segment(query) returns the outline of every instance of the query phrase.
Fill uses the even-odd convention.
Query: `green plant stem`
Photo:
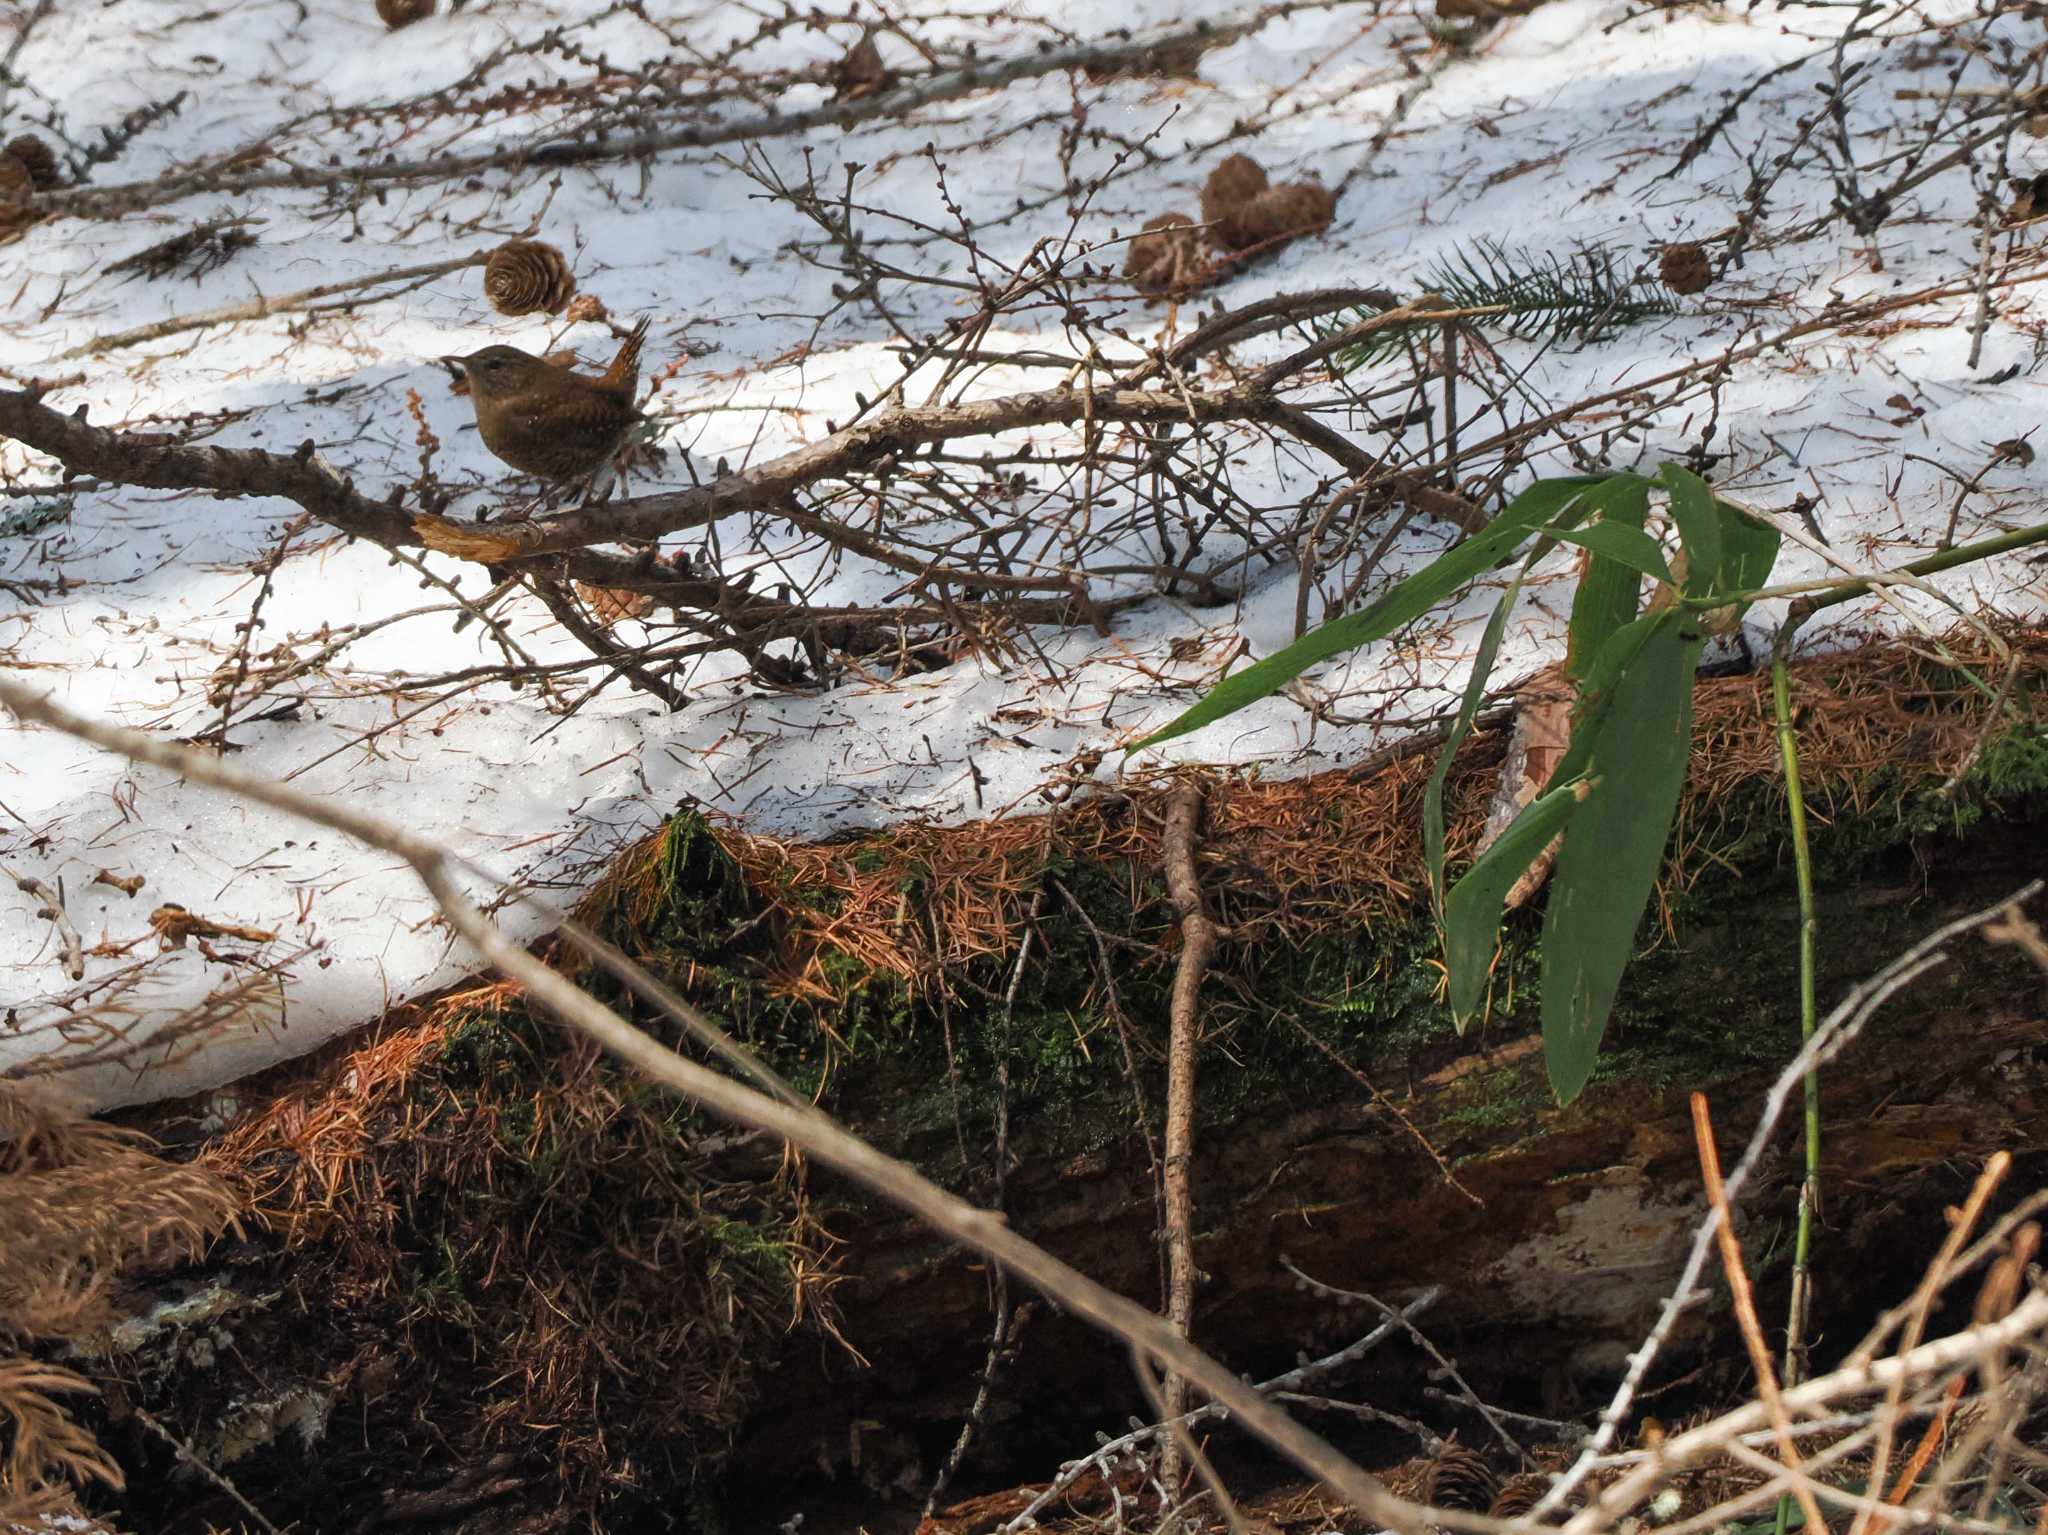
[[[1795,623],[1789,620],[1778,636],[1772,660],[1772,688],[1776,727],[1784,770],[1800,912],[1799,935],[1800,998],[1802,1045],[1811,1040],[1817,1021],[1815,961],[1816,915],[1807,822],[1791,708],[1789,672],[1784,658]],[[1820,1116],[1818,1070],[1809,1070],[1804,1078],[1804,1128],[1805,1174],[1801,1184],[1787,1332],[1782,1377],[1786,1390],[1801,1379],[1807,1304],[1810,1292],[1811,1233],[1819,1196]],[[1775,1525],[1777,1535],[1785,1535],[1792,1501],[1788,1494],[1778,1500]]]
[[[1917,577],[1929,575],[2048,540],[2048,523],[2041,523],[2015,532],[1973,542],[1913,561],[1900,568],[1896,574]],[[1780,639],[1780,653],[1792,634],[1817,612],[1869,593],[1874,588],[1870,580],[1844,583],[1790,603]]]
[[[1857,580],[1828,585],[1805,582],[1679,599],[1684,607],[1705,611],[1735,601],[1750,602],[1807,593],[1788,605],[1786,627],[1795,631],[1817,612],[1864,595],[1874,589],[1872,580]],[[2048,522],[1951,549],[1907,564],[1886,575],[1918,577],[1938,573],[1957,566],[2048,541]]]

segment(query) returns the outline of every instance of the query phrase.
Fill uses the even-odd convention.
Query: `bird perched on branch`
[[[561,485],[595,479],[623,445],[642,416],[635,405],[639,360],[649,321],[643,319],[630,331],[604,375],[592,378],[506,345],[491,346],[467,355],[440,358],[459,382],[466,382],[483,443],[496,457],[518,470]]]

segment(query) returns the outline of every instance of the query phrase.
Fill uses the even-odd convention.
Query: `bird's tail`
[[[602,378],[603,383],[616,387],[630,388],[637,379],[641,354],[650,321],[644,316],[627,336]]]

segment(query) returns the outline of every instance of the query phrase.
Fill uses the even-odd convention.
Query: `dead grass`
[[[1171,781],[1163,775],[1130,789],[1049,813],[950,826],[902,825],[852,843],[799,844],[716,824],[712,834],[741,870],[753,896],[772,904],[776,951],[767,985],[790,999],[837,1002],[843,975],[887,974],[919,992],[973,960],[1012,952],[1032,893],[1048,867],[1080,865],[1121,872],[1134,910],[1152,900]],[[1300,946],[1335,924],[1367,925],[1414,908],[1423,895],[1419,817],[1434,750],[1415,750],[1366,771],[1342,770],[1282,781],[1231,773],[1212,788],[1200,859],[1205,887],[1236,903],[1232,926]],[[1912,644],[1890,642],[1800,663],[1793,669],[1801,754],[1811,813],[1823,827],[1838,817],[1864,815],[1905,775],[1942,778],[1963,765],[1988,724],[1990,701]],[[1780,770],[1767,672],[1705,680],[1696,688],[1696,741],[1666,877],[1666,891],[1685,888],[1743,838],[1759,784],[1776,785]],[[1478,733],[1454,765],[1447,788],[1448,849],[1453,862],[1472,849],[1483,826],[1504,732]],[[618,908],[639,926],[659,909],[662,832],[627,853],[589,898],[587,909]],[[2048,629],[2014,626],[2005,636],[2021,663],[2016,696],[2024,699],[2048,669]],[[1986,677],[1999,670],[1983,640],[1964,631],[1948,638],[1953,654]]]
[[[73,1511],[72,1488],[96,1481],[119,1491],[123,1472],[87,1429],[75,1421],[60,1398],[97,1395],[97,1386],[72,1369],[4,1351],[4,1344],[80,1336],[111,1319],[110,1290],[121,1275],[141,1267],[175,1264],[196,1256],[216,1235],[237,1229],[238,1202],[230,1186],[203,1168],[162,1160],[150,1139],[134,1130],[92,1120],[47,1091],[0,1084],[0,1511],[10,1518]]]
[[[323,1246],[333,1292],[398,1307],[406,1353],[417,1331],[456,1327],[478,1359],[471,1409],[486,1443],[545,1443],[572,1484],[612,1476],[641,1433],[687,1437],[709,1454],[752,1401],[751,1361],[792,1328],[835,1338],[833,1244],[809,1215],[800,1163],[765,1163],[755,1184],[706,1186],[675,1110],[643,1099],[588,1046],[534,1027],[511,984],[490,981],[403,1009],[313,1061],[282,1070],[256,1114],[212,1145],[206,1165],[241,1182],[256,1210],[298,1251]],[[880,975],[919,999],[1014,945],[1047,871],[1119,887],[1131,913],[1163,908],[1158,874],[1170,776],[1048,813],[948,827],[904,825],[845,844],[794,844],[713,825],[708,832],[729,862],[703,904],[723,914],[739,892],[750,910],[746,981],[827,1016],[852,986]],[[1418,821],[1434,753],[1425,746],[1360,769],[1282,781],[1228,774],[1210,785],[1200,878],[1235,935],[1302,945],[1337,928],[1412,922],[1422,899]],[[1874,811],[1904,783],[1934,784],[1971,756],[1989,719],[1989,701],[1908,645],[1890,644],[1801,664],[1795,682],[1807,790],[1819,820]],[[1697,739],[1666,889],[1679,889],[1751,835],[1772,815],[1779,763],[1764,675],[1709,679],[1697,689]],[[580,910],[595,927],[649,947],[687,897],[675,837],[702,833],[704,822],[650,836],[618,858]],[[1483,825],[1506,732],[1479,736],[1453,766],[1447,797],[1452,858],[1468,853]],[[2048,667],[2048,630],[2007,635],[2022,663],[2019,699]],[[1991,669],[1985,648],[1960,635],[1950,642],[1964,661]],[[445,1356],[448,1337],[416,1343]],[[702,977],[670,976],[689,995]]]

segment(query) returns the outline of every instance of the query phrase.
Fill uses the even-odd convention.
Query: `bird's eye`
[[[504,365],[503,359],[493,358],[487,360],[485,364],[486,369],[492,371],[498,371],[502,369]]]

